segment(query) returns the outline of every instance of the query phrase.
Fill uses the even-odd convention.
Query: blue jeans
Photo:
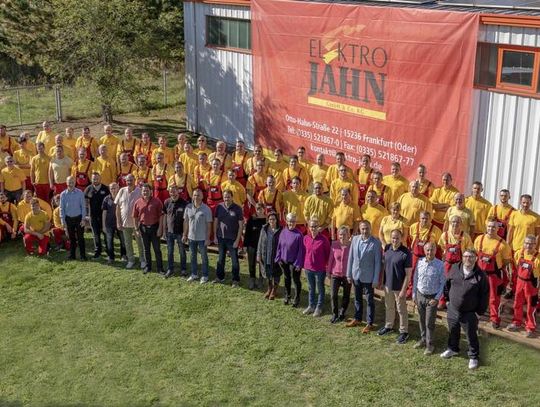
[[[180,256],[180,267],[182,272],[186,272],[186,253],[184,245],[182,241],[182,234],[176,234],[167,232],[167,247],[168,271],[174,271],[174,257],[175,243],[177,244]]]
[[[374,321],[375,308],[374,307],[374,291],[372,283],[364,283],[359,280],[353,280],[354,288],[355,302],[354,300],[355,308],[355,314],[354,319],[362,322],[363,316],[363,295],[364,291],[366,292],[367,306],[367,324],[372,325]]]
[[[324,303],[325,291],[325,287],[324,280],[325,282],[326,272],[318,272],[307,270],[306,271],[308,281],[309,293],[309,306],[322,308]],[[318,290],[318,298],[317,296],[317,292]]]
[[[217,264],[216,269],[216,275],[218,279],[223,280],[225,277],[225,269],[226,253],[229,252],[232,264],[232,281],[240,282],[239,268],[238,253],[238,249],[233,247],[234,243],[234,239],[230,239],[218,238],[218,247],[219,251]]]
[[[205,240],[189,240],[190,259],[191,265],[191,275],[194,277],[198,277],[197,264],[197,253],[200,252],[202,261],[202,276],[208,278],[208,259],[207,248]]]

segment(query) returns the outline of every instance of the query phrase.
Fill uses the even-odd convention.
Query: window
[[[207,16],[207,36],[206,40],[207,46],[222,48],[227,48],[243,50],[251,50],[251,39],[250,20],[226,18],[217,16]]]
[[[486,88],[514,94],[527,95],[540,97],[540,83],[539,79],[540,63],[540,49],[536,48],[487,43],[479,43],[477,49],[475,73],[475,86],[481,88]]]

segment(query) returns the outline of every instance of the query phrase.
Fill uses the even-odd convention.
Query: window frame
[[[238,53],[247,54],[252,54],[251,33],[251,20],[243,18],[227,17],[216,15],[207,14],[205,21],[206,24],[205,29],[205,47],[212,49],[227,51]],[[249,48],[245,48],[233,47],[225,45],[221,45],[210,43],[210,19],[218,19],[223,20],[245,22],[249,24],[248,35],[249,33],[248,45],[249,43]],[[239,30],[239,36],[241,31]]]

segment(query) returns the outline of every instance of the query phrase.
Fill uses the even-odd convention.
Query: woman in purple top
[[[324,280],[325,280],[327,264],[330,254],[330,245],[329,241],[324,235],[320,233],[319,220],[312,217],[309,221],[309,233],[304,237],[305,255],[303,266],[307,275],[309,290],[309,305],[303,312],[304,315],[313,314],[314,317],[321,317],[323,305],[324,304],[325,290]]]
[[[295,295],[292,306],[297,308],[300,302],[301,286],[301,270],[304,264],[304,255],[305,251],[303,241],[303,235],[296,227],[296,216],[293,212],[286,215],[287,227],[282,230],[279,237],[275,260],[282,270],[285,278],[285,291],[284,302],[287,306],[291,300],[291,275],[294,282],[295,288]]]
[[[332,313],[331,324],[345,320],[345,315],[350,301],[351,285],[348,281],[347,276],[347,264],[351,245],[349,227],[345,225],[338,229],[338,240],[331,243],[331,252],[328,263],[328,269],[327,273],[331,281],[331,295]],[[338,295],[340,287],[343,287],[343,294],[341,308],[338,307]]]

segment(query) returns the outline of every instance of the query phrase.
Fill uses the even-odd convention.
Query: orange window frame
[[[538,95],[537,93],[539,73],[540,69],[540,49],[521,46],[499,45],[498,50],[496,80],[496,89],[512,92],[513,91],[522,94]],[[532,81],[530,86],[510,83],[502,81],[503,56],[505,51],[517,52],[533,54],[534,56]]]

